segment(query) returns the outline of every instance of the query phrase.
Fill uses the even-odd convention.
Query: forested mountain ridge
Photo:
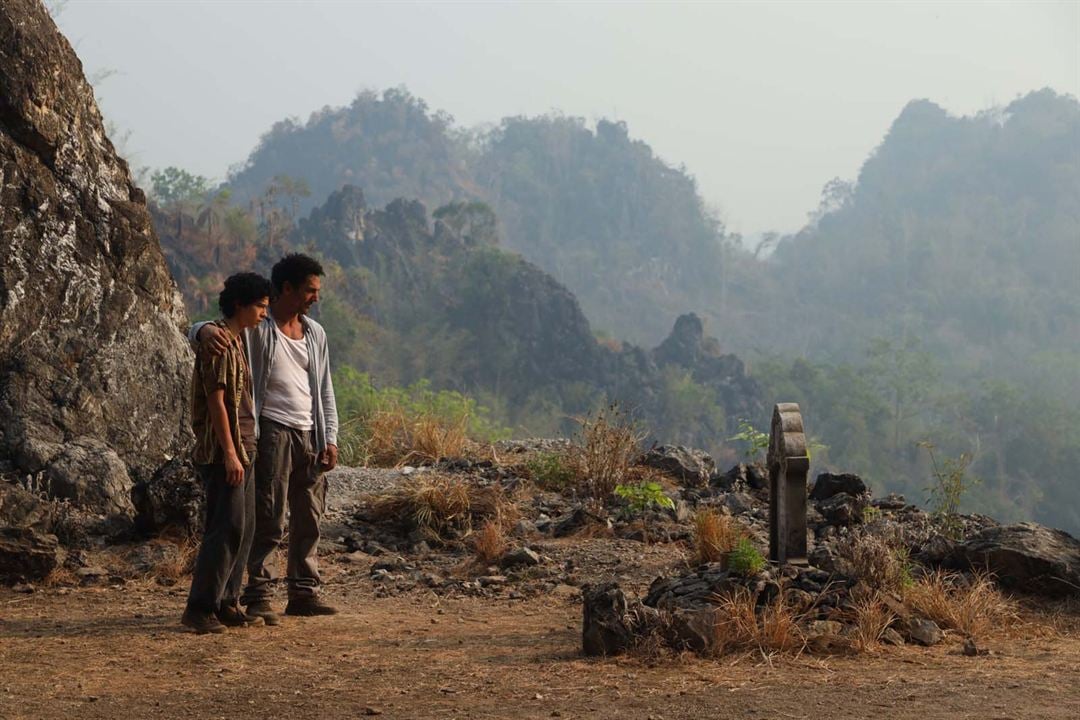
[[[666,341],[653,351],[622,343],[597,341],[574,295],[553,278],[518,255],[497,248],[496,220],[490,208],[480,203],[450,203],[430,215],[420,201],[398,199],[379,209],[368,209],[362,190],[346,185],[295,226],[282,232],[283,210],[275,209],[276,221],[247,219],[260,230],[248,240],[229,238],[226,229],[214,236],[181,208],[157,209],[154,218],[166,255],[196,315],[211,311],[212,293],[199,294],[199,287],[221,283],[221,267],[252,266],[265,272],[281,253],[300,248],[324,259],[328,272],[324,296],[314,313],[327,328],[336,367],[368,373],[381,385],[407,386],[421,381],[476,397],[495,412],[495,419],[525,433],[569,434],[576,426],[574,419],[615,401],[658,440],[677,441],[724,452],[720,442],[741,418],[765,413],[760,385],[747,376],[739,358],[723,354],[695,315],[681,316]],[[276,222],[280,235],[268,232]]]
[[[730,242],[720,221],[705,210],[691,175],[658,159],[646,143],[630,138],[625,124],[600,120],[592,130],[581,119],[558,115],[508,118],[485,132],[456,130],[447,114],[429,111],[425,103],[401,88],[360,94],[349,107],[319,110],[306,122],[282,121],[265,134],[246,162],[231,174],[227,184],[236,201],[258,206],[282,197],[296,220],[346,183],[361,187],[373,205],[385,205],[398,198],[418,199],[431,209],[451,202],[484,201],[500,220],[502,242],[552,274],[576,295],[595,327],[613,336],[648,345],[661,340],[677,316],[693,310],[710,315],[714,306],[723,304],[727,289],[722,285],[739,280],[724,273],[723,256]]]
[[[852,356],[858,337],[916,335],[937,355],[949,355],[954,362],[1015,374],[1027,354],[1051,350],[1074,352],[1080,347],[1080,102],[1045,89],[1017,100],[1001,110],[957,119],[927,100],[911,102],[893,124],[881,145],[864,165],[854,186],[832,186],[831,208],[814,223],[781,243],[769,264],[772,274],[788,278],[789,301],[805,309],[806,317],[840,316],[843,322],[797,322],[782,328],[784,335],[769,339],[776,349],[802,348],[814,357]]]
[[[586,317],[608,335],[655,345],[681,314],[694,311],[718,342],[711,347],[749,358],[750,375],[763,385],[764,409],[750,417],[761,428],[768,420],[764,407],[776,399],[798,400],[822,450],[815,462],[859,471],[878,487],[925,500],[934,468],[920,442],[935,442],[939,457],[968,457],[968,473],[983,480],[968,496],[968,507],[1006,518],[1034,518],[1073,530],[1080,529],[1079,497],[1069,478],[1080,456],[1080,440],[1059,429],[1080,425],[1079,289],[1080,165],[1076,99],[1046,90],[1030,94],[1001,109],[957,119],[925,99],[903,109],[853,183],[831,181],[807,228],[781,240],[773,255],[759,259],[708,214],[688,173],[664,163],[620,124],[602,121],[591,130],[582,120],[558,116],[508,119],[486,132],[466,133],[403,91],[361,95],[348,109],[320,111],[305,125],[290,123],[267,135],[229,189],[248,198],[248,225],[258,229],[264,261],[285,244],[300,213],[349,173],[385,205],[395,192],[437,208],[432,238],[453,220],[490,267],[506,261],[491,245],[518,250],[577,294]],[[730,435],[735,400],[697,392],[701,369],[651,385],[646,398],[667,398],[681,408],[651,413],[660,439],[692,441],[714,448]],[[560,409],[600,402],[601,395],[576,386],[508,402],[519,365],[486,354],[488,385],[470,380],[467,386],[521,426],[547,433]],[[445,313],[428,312],[432,325],[409,324],[405,305],[370,304],[352,320],[376,334],[408,326],[415,335],[476,348]],[[429,376],[437,386],[462,387],[468,363],[441,369],[409,352],[369,356],[363,365],[388,383]],[[372,288],[398,260],[353,257],[361,248],[322,247],[372,276],[355,285]],[[412,285],[397,285],[382,297],[410,297]],[[725,423],[700,419],[714,403]],[[422,244],[422,232],[398,240]],[[413,348],[407,341],[386,343],[386,347]],[[655,362],[654,354],[641,350],[636,357]],[[385,323],[385,313],[407,315]],[[260,190],[253,177],[270,178]]]

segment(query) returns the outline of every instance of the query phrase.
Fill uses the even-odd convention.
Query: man
[[[319,299],[323,269],[315,259],[302,254],[289,254],[272,267],[271,279],[275,294],[268,317],[244,336],[254,381],[254,401],[257,426],[255,535],[248,563],[248,583],[241,598],[248,615],[261,617],[268,626],[280,622],[270,603],[278,576],[275,555],[283,540],[287,502],[289,511],[289,547],[286,572],[288,591],[287,615],[335,615],[336,609],[319,599],[320,579],[317,561],[320,521],[325,505],[326,483],[324,473],[336,466],[338,425],[325,330],[306,314]],[[203,322],[192,327],[190,335],[213,348],[225,346],[217,327]]]

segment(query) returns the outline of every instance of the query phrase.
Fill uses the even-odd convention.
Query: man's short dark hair
[[[218,305],[224,317],[229,318],[233,317],[239,307],[250,305],[270,296],[271,292],[271,282],[257,273],[249,272],[232,275],[225,280],[224,287],[219,296]]]
[[[275,292],[279,294],[283,292],[285,282],[289,282],[293,288],[299,288],[310,275],[320,276],[324,275],[323,267],[318,261],[307,255],[300,253],[293,253],[285,256],[273,266],[271,276]]]

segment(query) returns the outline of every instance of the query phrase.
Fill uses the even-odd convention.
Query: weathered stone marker
[[[781,565],[792,563],[805,565],[807,550],[807,494],[806,487],[809,465],[803,423],[799,406],[795,403],[779,403],[774,408],[767,460],[770,478],[770,560]]]

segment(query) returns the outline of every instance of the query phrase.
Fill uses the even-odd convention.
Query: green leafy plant
[[[931,461],[935,483],[926,489],[928,493],[927,502],[943,534],[954,540],[961,539],[963,528],[959,516],[959,507],[965,493],[974,485],[979,483],[979,479],[968,476],[967,470],[973,459],[969,454],[963,453],[955,458],[946,458],[939,462],[935,452],[936,446],[931,442],[925,441],[917,444],[927,450]]]
[[[728,441],[738,441],[746,444],[746,448],[744,452],[745,457],[752,461],[758,460],[760,455],[768,448],[770,439],[768,434],[758,430],[746,419],[739,419],[739,432],[728,438]]]
[[[728,567],[731,572],[745,576],[754,575],[764,569],[766,562],[761,553],[757,550],[749,539],[744,537],[739,540],[728,555]]]
[[[653,507],[668,509],[674,509],[674,502],[664,494],[662,486],[658,483],[646,481],[633,485],[617,485],[614,491],[615,495],[626,500],[628,504],[628,511],[633,515],[639,514]]]
[[[573,465],[567,457],[559,453],[551,452],[543,452],[530,457],[525,463],[525,467],[533,481],[538,486],[542,488],[561,492],[573,483],[575,475]]]
[[[913,586],[915,582],[913,574],[914,566],[910,558],[910,550],[904,546],[899,546],[894,549],[894,554],[899,570],[899,585],[902,590]]]

